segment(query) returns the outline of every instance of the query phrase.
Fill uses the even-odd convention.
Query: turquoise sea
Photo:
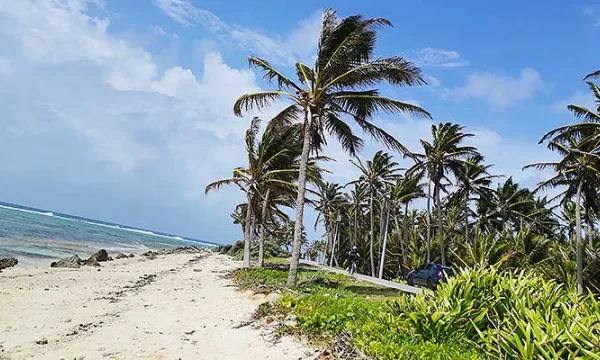
[[[127,252],[139,252],[149,249],[191,245],[213,247],[217,244],[199,240],[181,237],[176,235],[141,229],[44,210],[0,202],[0,258],[7,257],[14,257],[18,259],[21,266],[49,264],[51,260],[76,254],[85,258],[102,247],[110,253]]]

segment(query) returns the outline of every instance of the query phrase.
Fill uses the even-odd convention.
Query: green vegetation
[[[571,359],[600,359],[600,302],[592,295],[581,296],[552,280],[546,280],[531,272],[523,272],[516,274],[501,273],[495,268],[479,268],[462,271],[436,291],[410,296],[368,284],[359,283],[347,276],[302,268],[298,273],[299,285],[290,291],[284,291],[282,297],[273,304],[264,304],[259,308],[260,317],[270,317],[280,320],[284,333],[301,336],[320,346],[328,347],[330,351],[348,354],[362,354],[375,359]],[[285,267],[273,266],[268,269],[244,269],[235,271],[233,277],[238,286],[266,293],[284,289],[286,278]]]
[[[262,305],[257,312],[258,317],[268,317],[278,319],[283,325],[281,330],[285,333],[301,336],[339,355],[347,353],[347,358],[356,358],[356,353],[379,359],[484,359],[483,353],[464,337],[445,338],[441,341],[421,337],[411,329],[404,317],[395,315],[393,306],[403,295],[396,290],[384,288],[368,283],[359,282],[349,276],[302,268],[298,271],[298,285],[290,291],[284,291],[283,296],[272,305],[268,303]],[[272,265],[265,269],[241,269],[233,272],[233,279],[240,287],[264,293],[285,289],[287,267]],[[290,317],[296,320],[290,322]]]

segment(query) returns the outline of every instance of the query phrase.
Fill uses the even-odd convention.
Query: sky
[[[233,102],[242,94],[270,88],[247,64],[250,54],[265,58],[291,76],[295,61],[313,62],[323,9],[334,8],[341,17],[357,14],[388,18],[395,26],[381,30],[376,53],[381,56],[403,56],[419,65],[429,85],[417,88],[380,87],[384,95],[419,105],[432,113],[436,123],[450,121],[464,125],[496,174],[508,174],[523,185],[534,186],[548,174],[520,170],[527,163],[552,159],[552,154],[537,142],[546,131],[574,120],[566,110],[566,104],[593,106],[593,100],[582,78],[599,67],[600,6],[591,1],[504,1],[408,2],[390,1],[362,2],[311,0],[296,2],[261,0],[0,0],[0,200],[222,243],[241,239],[241,230],[228,217],[235,205],[243,201],[243,195],[235,188],[204,195],[204,186],[214,180],[230,176],[233,167],[245,165],[243,135],[252,115],[237,119],[232,112]],[[431,121],[400,114],[378,116],[374,121],[414,151],[419,151],[419,138],[429,138]],[[329,180],[344,183],[356,178],[357,170],[333,139],[325,152],[338,161],[327,164]],[[369,157],[382,147],[368,137],[361,157]],[[306,222],[310,237],[319,237],[321,232],[312,230],[314,212],[308,211]],[[278,104],[258,116],[267,120],[276,113]]]

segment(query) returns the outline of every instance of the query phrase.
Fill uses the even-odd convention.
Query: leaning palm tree
[[[349,184],[360,183],[364,185],[368,190],[369,194],[370,235],[369,249],[369,253],[371,269],[371,273],[374,278],[375,274],[374,242],[375,234],[375,214],[374,203],[375,197],[383,191],[387,185],[393,184],[393,181],[399,176],[398,171],[399,171],[398,164],[394,162],[391,155],[382,151],[378,151],[374,156],[372,160],[368,160],[364,165],[360,159],[356,161],[350,161],[360,170],[361,174],[358,180],[350,182]]]
[[[433,186],[433,190],[437,209],[438,231],[438,236],[440,243],[441,261],[444,266],[446,263],[445,248],[443,232],[442,217],[441,191],[445,191],[445,182],[452,183],[451,179],[448,177],[448,173],[452,173],[456,179],[460,177],[461,169],[464,168],[467,158],[478,154],[477,150],[471,146],[466,146],[462,144],[464,140],[474,135],[472,134],[463,132],[464,127],[458,124],[446,123],[441,123],[438,125],[432,125],[432,142],[421,140],[424,151],[422,154],[414,154],[416,164],[409,170],[409,174],[426,174],[429,180],[429,184]],[[430,197],[429,192],[427,201],[428,213],[427,250],[427,262],[431,261],[430,256],[431,236],[430,227],[431,220]]]
[[[248,155],[248,167],[236,167],[231,178],[224,179],[213,182],[206,186],[205,193],[216,190],[226,185],[236,185],[245,193],[247,198],[245,228],[245,241],[243,266],[247,268],[250,264],[250,249],[253,237],[253,225],[261,199],[263,204],[262,218],[266,217],[271,198],[271,191],[282,193],[295,188],[293,181],[298,168],[296,163],[300,153],[299,142],[299,128],[290,127],[283,131],[275,131],[271,128],[267,128],[258,143],[258,134],[260,130],[260,119],[254,117],[250,127],[246,132],[246,148]],[[264,242],[264,232],[261,231],[261,242]]]
[[[377,90],[369,87],[381,83],[387,83],[398,86],[413,86],[426,84],[418,67],[400,57],[375,58],[374,52],[378,28],[391,25],[389,21],[383,18],[367,19],[360,15],[339,19],[333,10],[326,10],[323,15],[323,21],[315,63],[313,68],[300,62],[296,63],[296,82],[276,69],[266,60],[254,57],[249,58],[250,65],[260,70],[267,81],[275,85],[273,90],[243,95],[234,103],[234,113],[239,116],[246,111],[265,108],[277,100],[284,98],[291,103],[272,120],[275,126],[296,122],[303,123],[303,146],[299,172],[294,243],[287,284],[295,284],[300,253],[300,240],[303,222],[307,165],[310,151],[319,149],[326,144],[326,132],[338,139],[346,151],[353,155],[362,147],[363,143],[343,118],[351,117],[360,128],[389,147],[406,154],[407,149],[389,134],[371,122],[371,117],[379,111],[391,113],[406,112],[431,118],[429,113],[417,106],[381,96]]]

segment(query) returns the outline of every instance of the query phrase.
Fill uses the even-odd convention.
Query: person
[[[360,257],[359,252],[358,254],[358,249],[356,246],[352,246],[351,250],[348,253],[349,266],[347,270],[350,274],[354,274],[356,270],[356,262]]]

